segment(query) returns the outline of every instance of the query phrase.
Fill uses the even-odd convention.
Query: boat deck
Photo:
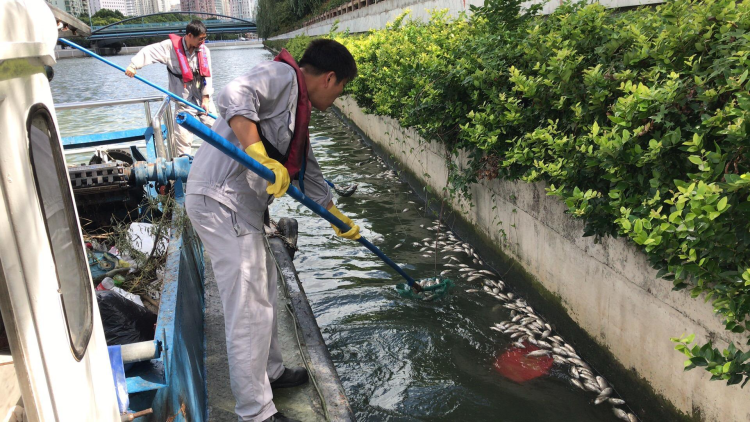
[[[311,381],[301,387],[274,390],[274,402],[278,410],[287,416],[303,421],[326,421],[326,410],[329,420],[339,421],[354,420],[342,387],[300,284],[291,259],[279,239],[270,239],[272,249],[282,271],[278,280],[279,295],[277,305],[278,334],[285,363],[289,366],[303,366],[306,360],[315,375],[318,390]],[[233,422],[238,419],[234,413],[235,401],[230,388],[228,364],[227,360],[223,313],[218,290],[209,257],[205,253],[205,308],[206,370],[208,394],[209,420],[217,422]],[[302,347],[298,347],[298,336]]]

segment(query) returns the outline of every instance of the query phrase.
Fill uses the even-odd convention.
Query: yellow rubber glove
[[[335,205],[332,205],[329,211],[335,216],[341,220],[351,228],[348,232],[343,233],[335,226],[333,224],[331,225],[334,231],[338,236],[351,240],[358,240],[361,236],[359,232],[360,229],[358,225],[355,225],[353,221],[349,218],[344,215],[339,211]]]
[[[267,193],[273,195],[277,198],[283,196],[290,184],[290,177],[286,168],[276,160],[269,158],[262,142],[256,142],[245,149],[245,152],[252,158],[272,171],[275,175],[275,183],[268,182]]]

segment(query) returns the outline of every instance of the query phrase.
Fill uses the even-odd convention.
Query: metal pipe
[[[161,351],[161,347],[160,342],[156,340],[148,341],[121,345],[120,345],[122,360],[124,364],[144,361],[159,358]]]
[[[127,422],[132,421],[140,417],[148,415],[153,413],[153,408],[149,408],[135,413],[129,413],[121,415],[121,421],[123,422]]]
[[[163,134],[161,125],[159,120],[154,120],[150,123],[153,130],[154,141],[155,147],[157,153],[157,157],[166,159],[167,154],[164,142]]]
[[[167,109],[169,109],[169,97],[165,97],[164,101],[161,104],[153,118],[151,125],[154,131],[154,136],[156,144],[156,148],[158,155],[167,159],[171,159],[171,152],[168,152],[165,144],[163,134],[161,129],[163,117]]]
[[[167,134],[167,141],[168,151],[170,156],[169,159],[171,160],[175,158],[174,133],[174,118],[171,105],[167,107],[166,115],[167,114],[166,118]]]
[[[145,113],[147,125],[150,126],[152,125],[152,120],[150,106],[149,102],[144,102]]]
[[[216,120],[217,116],[190,102],[166,90],[135,74],[134,78],[139,80],[173,98],[197,110],[202,113],[205,113]],[[67,45],[77,49],[123,72],[123,73],[127,71],[120,66],[83,47],[64,38],[59,38],[59,41]]]
[[[272,183],[275,181],[275,174],[270,170],[253,159],[234,145],[204,125],[197,119],[185,112],[180,112],[176,118],[176,122],[204,140],[264,179]],[[289,185],[287,194],[310,209],[343,232],[349,231],[351,228],[323,207],[307,197],[293,185]],[[421,287],[399,266],[389,258],[378,248],[363,237],[359,237],[358,242],[374,253],[406,279],[408,285],[417,291],[421,291]]]
[[[92,101],[82,102],[65,103],[54,106],[56,110],[67,110],[85,108],[93,108],[124,105],[141,103],[146,102],[153,102],[162,101],[164,97],[162,96],[156,96],[152,97],[146,97],[129,99],[119,100]]]

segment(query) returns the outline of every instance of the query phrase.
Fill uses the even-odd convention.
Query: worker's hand
[[[136,69],[133,65],[129,65],[126,70],[125,74],[129,77],[132,78],[134,77],[136,73]]]
[[[210,97],[208,96],[203,96],[202,98],[201,107],[206,111],[203,113],[198,113],[203,115],[208,114],[210,105]]]
[[[255,142],[246,148],[245,151],[249,156],[271,170],[275,175],[275,183],[268,183],[267,192],[277,198],[283,196],[290,184],[290,177],[286,168],[276,160],[269,158],[262,142]]]
[[[359,232],[360,230],[359,226],[355,224],[351,219],[347,217],[338,210],[334,203],[331,207],[329,210],[332,214],[341,220],[350,227],[349,231],[343,233],[335,226],[333,224],[331,225],[336,235],[350,240],[358,240],[361,236]]]

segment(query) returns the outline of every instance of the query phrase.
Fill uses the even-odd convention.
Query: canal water
[[[295,262],[320,327],[358,421],[406,420],[465,421],[617,421],[610,406],[592,404],[596,395],[573,386],[566,367],[555,365],[547,375],[521,383],[503,377],[496,368],[498,358],[513,345],[509,335],[489,329],[494,324],[511,319],[510,312],[500,301],[482,292],[465,292],[483,286],[462,280],[457,274],[449,274],[458,284],[449,297],[434,302],[417,302],[399,297],[393,286],[402,281],[398,275],[357,243],[334,237],[330,225],[287,197],[277,200],[271,207],[272,218],[293,217],[299,221],[299,249]],[[466,254],[450,252],[436,260],[412,244],[437,235],[429,229],[436,216],[425,214],[423,201],[407,184],[385,174],[388,169],[369,146],[331,112],[314,112],[311,124],[311,139],[325,176],[337,183],[355,182],[360,185],[353,197],[335,199],[339,208],[361,226],[362,233],[416,278],[432,276],[444,269],[450,255],[463,264],[477,267]],[[55,103],[130,98],[157,95],[156,91],[91,58],[65,59],[57,63],[52,87]],[[57,112],[62,137],[146,126],[141,105]],[[214,81],[217,92],[231,80],[261,61],[273,58],[269,52],[257,48],[212,49]],[[166,70],[159,64],[143,68],[138,74],[162,86],[167,86]],[[125,68],[130,58],[120,55],[111,59]],[[86,154],[71,158],[79,162]],[[536,309],[543,318],[545,310]]]

